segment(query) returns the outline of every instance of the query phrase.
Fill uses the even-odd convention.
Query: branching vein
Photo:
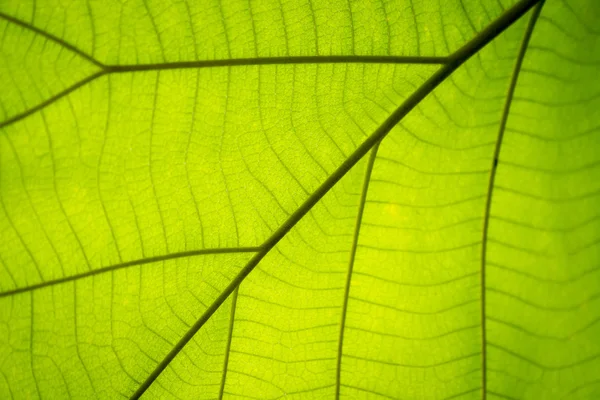
[[[279,242],[339,181],[357,163],[379,142],[413,109],[429,94],[451,74],[465,62],[537,4],[541,0],[522,0],[506,11],[498,18],[484,29],[475,37],[452,55],[447,62],[397,108],[301,205],[265,242],[258,253],[256,253],[221,293],[148,376],[133,394],[131,399],[139,399],[171,362],[239,285],[254,269],[260,262]]]

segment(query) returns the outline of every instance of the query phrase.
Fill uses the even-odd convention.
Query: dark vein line
[[[186,69],[193,68],[222,67],[258,65],[311,64],[359,63],[382,64],[444,64],[448,61],[448,57],[421,56],[380,56],[358,55],[332,55],[328,56],[293,56],[271,57],[238,58],[226,59],[207,60],[172,62],[132,65],[108,65],[104,67],[107,72],[116,73],[155,70]]]
[[[558,365],[548,365],[541,362],[535,360],[531,357],[512,350],[502,345],[497,344],[490,342],[489,346],[495,349],[505,353],[545,371],[558,371],[562,370],[569,369],[580,366],[584,364],[590,363],[600,358],[600,352],[592,355],[566,364]]]
[[[79,334],[79,328],[78,328],[80,321],[78,321],[77,288],[77,281],[73,281],[73,335],[75,339],[75,346],[76,356],[78,361],[81,365],[85,372],[85,376],[91,387],[94,393],[99,393],[95,386],[93,382],[89,371],[81,355],[80,344],[82,343]]]
[[[149,8],[147,0],[142,0],[143,5],[149,20],[150,20],[154,32],[156,36],[158,44],[161,50],[161,54],[164,61],[165,59],[165,52],[163,43],[161,37],[160,33],[157,26],[156,21]]]
[[[44,108],[88,83],[102,76],[117,73],[128,73],[144,71],[154,71],[180,69],[195,69],[221,67],[264,65],[327,64],[344,63],[401,64],[438,64],[443,65],[448,62],[449,57],[425,57],[403,56],[345,56],[312,56],[247,58],[193,61],[134,65],[99,65],[101,70],[79,81],[37,105],[0,123],[0,128],[10,125]]]
[[[515,372],[514,368],[507,370],[492,368],[490,366],[489,371],[496,374],[500,374],[507,377],[526,384],[526,385],[530,385],[534,384],[539,383],[542,378],[543,378],[544,372],[542,371],[535,377],[531,379],[525,379],[519,376],[518,372],[514,373]]]
[[[481,354],[478,352],[460,356],[455,358],[447,359],[442,361],[430,363],[410,364],[400,363],[367,357],[363,356],[347,355],[347,357],[357,360],[363,361],[367,363],[374,363],[399,367],[403,368],[426,369],[439,367],[441,366],[455,363],[479,356]]]
[[[104,68],[104,64],[97,60],[93,57],[82,50],[76,47],[70,43],[52,34],[40,29],[36,27],[30,23],[25,22],[4,13],[0,11],[0,18],[8,21],[12,23],[20,26],[44,37],[51,41],[56,43],[61,46],[67,49],[85,59],[95,65],[101,68]]]
[[[423,310],[419,308],[414,308],[414,309],[396,306],[388,304],[382,303],[364,298],[353,296],[351,296],[352,299],[358,302],[364,303],[376,307],[378,307],[390,310],[396,313],[400,313],[416,315],[431,316],[436,316],[443,313],[447,313],[451,311],[454,311],[478,302],[477,299],[468,300],[448,306],[441,308],[433,310]]]
[[[502,399],[509,400],[519,400],[518,398],[509,396],[508,395],[502,394],[498,392],[492,391],[490,391],[490,394],[494,396],[498,397]]]
[[[0,129],[12,124],[23,119],[36,112],[46,107],[74,91],[107,73],[103,70],[95,73],[79,81],[35,106],[4,121],[0,123]]]
[[[306,306],[301,303],[298,305],[295,304],[293,305],[282,304],[276,301],[271,300],[248,294],[242,296],[247,299],[250,299],[254,301],[266,304],[279,308],[283,308],[287,310],[333,310],[339,308],[334,305],[323,306],[317,305],[319,306]]]
[[[162,372],[236,288],[269,252],[355,164],[359,161],[383,138],[395,127],[397,123],[413,109],[454,71],[538,3],[541,0],[522,0],[509,9],[450,57],[449,62],[445,64],[424,83],[395,110],[304,202],[265,242],[258,253],[250,259],[246,265],[206,310],[205,312],[183,336],[132,395],[131,399],[139,399]]]
[[[36,221],[40,226],[43,234],[53,252],[61,267],[61,273],[64,273],[63,261],[49,235],[42,221],[39,213],[35,206],[35,203],[32,199],[31,194],[27,186],[24,172],[23,171],[24,165],[21,161],[19,154],[10,137],[8,134],[5,138],[16,162],[19,173],[21,186],[23,187],[29,206]],[[9,272],[12,282],[17,286],[18,286],[11,273]],[[6,213],[8,221],[10,222],[10,216]],[[0,203],[4,206],[3,202],[0,198]],[[5,267],[8,273],[8,267]]]
[[[411,15],[412,15],[415,32],[416,53],[419,54],[421,53],[420,47],[420,43],[419,26],[417,21],[417,17],[416,10],[414,6],[413,0],[409,0],[410,4],[410,7],[409,5]],[[391,41],[391,37],[387,40]],[[389,28],[389,22],[388,25],[388,30]],[[382,2],[383,6],[384,2]],[[388,33],[389,35],[389,30]]]
[[[385,399],[397,400],[397,398],[396,397],[392,397],[382,393],[366,388],[362,388],[362,387],[345,384],[344,383],[343,387],[356,390],[361,392],[378,395],[376,396],[387,398]]]
[[[86,4],[88,15],[90,18],[90,26],[91,30],[90,34],[91,38],[91,57],[93,57],[95,52],[96,46],[96,32],[94,20],[94,16],[90,2],[90,0],[86,0]],[[33,20],[31,24],[33,25]]]
[[[481,388],[477,387],[476,388],[458,393],[454,395],[448,396],[450,397],[445,397],[442,399],[440,400],[449,400],[458,398],[474,392],[477,391],[481,390],[479,389]]]
[[[231,308],[229,325],[227,342],[225,350],[222,376],[219,394],[218,400],[222,400],[223,399],[228,367],[228,365],[232,341],[237,299],[238,298],[239,286],[233,291],[232,297],[232,303]]]
[[[278,363],[293,364],[301,363],[306,364],[314,362],[325,361],[331,361],[335,359],[334,357],[323,357],[304,359],[289,360],[275,357],[261,354],[254,353],[249,351],[232,350],[233,353],[239,354],[253,358],[259,358],[276,362]]]
[[[576,387],[572,389],[562,397],[561,396],[561,400],[569,398],[573,398],[572,396],[573,394],[589,387],[592,386],[600,384],[600,379],[594,379],[596,380],[586,382],[582,384],[581,384]]]
[[[190,176],[189,153],[190,148],[195,130],[195,125],[198,113],[197,112],[197,108],[199,101],[200,73],[196,71],[195,89],[191,117],[191,126],[188,134],[187,135],[187,141],[184,161],[187,184],[192,202],[193,202],[200,231],[201,243],[203,248],[205,245],[205,235],[203,221],[198,204]],[[189,3],[185,3],[187,7]]]
[[[488,320],[523,333],[534,338],[552,341],[559,341],[563,342],[572,341],[577,336],[600,323],[600,317],[599,317],[567,334],[558,335],[551,335],[547,333],[539,333],[507,320],[488,316]]]
[[[32,0],[32,5],[31,20],[31,24],[34,24],[35,20],[35,17],[37,9],[37,0]]]
[[[355,227],[349,261],[344,293],[343,303],[341,313],[340,327],[338,345],[336,372],[336,399],[340,399],[341,369],[341,364],[343,353],[343,344],[348,304],[351,282],[353,270],[360,231],[370,180],[380,142],[376,143],[372,150],[365,170],[363,186],[357,213]]]
[[[15,289],[9,290],[4,292],[0,292],[0,298],[31,291],[63,283],[77,280],[129,267],[164,261],[181,258],[198,256],[200,255],[221,254],[238,253],[257,252],[261,250],[261,247],[240,247],[236,248],[223,248],[203,249],[173,253],[157,256],[144,258],[120,263],[74,275],[47,281],[40,283]]]
[[[317,27],[318,27],[315,14],[314,7],[312,1],[313,0],[308,0],[308,3],[312,19],[314,36],[315,37],[314,41],[315,47],[315,52],[318,56],[319,52],[319,38],[318,31]]]
[[[76,230],[71,219],[66,210],[58,188],[58,177],[56,165],[54,142],[45,113],[43,111],[40,113],[42,122],[43,130],[47,138],[48,150],[52,173],[52,187],[59,209],[71,232],[84,259],[87,268],[91,269],[90,261],[79,235]]]
[[[384,332],[362,328],[354,327],[348,327],[348,330],[357,331],[363,333],[385,337],[389,337],[403,340],[408,341],[433,341],[450,336],[454,336],[464,332],[470,331],[476,329],[480,329],[480,324],[475,324],[454,329],[438,334],[431,336],[410,336],[402,334]]]
[[[552,203],[556,204],[565,203],[583,200],[588,198],[593,197],[600,195],[600,190],[596,190],[591,192],[586,192],[572,196],[566,197],[547,197],[542,195],[514,189],[509,187],[505,187],[498,185],[495,190],[500,190],[504,192],[523,197],[535,200],[546,203]]]
[[[558,306],[542,304],[539,303],[534,300],[530,300],[526,298],[526,294],[515,294],[507,291],[491,287],[487,289],[490,293],[494,293],[506,297],[523,304],[546,312],[575,312],[582,309],[586,311],[590,304],[596,300],[600,299],[600,292],[593,293],[578,303],[562,306]],[[505,305],[508,302],[504,302]]]
[[[488,261],[486,265],[506,271],[510,273],[519,275],[536,281],[535,285],[544,284],[564,285],[571,284],[583,278],[585,278],[589,275],[596,273],[600,271],[600,266],[597,265],[588,269],[584,269],[583,271],[578,271],[569,277],[558,279],[541,276],[532,273],[526,270],[522,270],[509,266],[504,265],[493,261]]]
[[[108,85],[107,92],[107,107],[104,125],[104,129],[102,133],[102,139],[96,172],[96,188],[105,220],[109,228],[114,246],[118,256],[119,262],[123,262],[121,251],[114,228],[109,217],[109,214],[106,208],[106,203],[102,192],[101,175],[103,159],[104,159],[106,151],[106,143],[108,139],[110,130],[111,115],[113,111],[112,102],[112,88],[111,81],[109,78],[107,84]],[[143,251],[142,252],[142,256],[144,256]]]
[[[481,278],[480,283],[481,289],[481,343],[482,349],[481,353],[482,383],[482,400],[487,399],[487,329],[486,320],[487,316],[486,301],[486,275],[487,249],[491,208],[493,197],[493,192],[498,165],[501,147],[514,93],[525,54],[538,17],[545,0],[541,0],[534,10],[527,26],[514,67],[510,84],[508,90],[496,141],[488,183],[486,203],[485,204],[482,234],[481,259]]]
[[[156,185],[154,179],[153,167],[155,164],[152,157],[154,145],[153,141],[156,124],[156,111],[158,102],[160,82],[160,70],[156,74],[154,90],[153,103],[151,111],[149,131],[148,170],[149,179],[152,190],[152,195],[155,201],[160,221],[160,225],[162,229],[162,235],[164,239],[166,252],[170,253],[168,236],[164,220],[163,213],[159,198],[157,194]],[[148,13],[153,22],[153,19],[148,9]],[[160,37],[157,31],[157,35],[160,42]],[[143,4],[147,4],[145,0]],[[161,47],[162,49],[162,42]]]
[[[8,379],[6,375],[3,371],[0,371],[0,375],[3,379],[5,383],[5,386],[8,390],[9,396],[10,394],[10,399],[13,400],[15,399],[15,396],[12,389],[10,385],[10,381]]]
[[[11,229],[14,233],[22,247],[25,251],[31,260],[39,278],[43,280],[44,277],[40,268],[40,264],[34,256],[30,248],[25,241],[23,236],[16,226],[5,205],[4,199],[3,192],[0,195],[0,208],[5,216],[7,222]],[[12,272],[10,275],[13,282],[15,282]],[[0,183],[2,183],[1,179]],[[8,267],[6,270],[8,271]]]
[[[34,321],[35,313],[34,309],[35,301],[34,294],[32,291],[29,296],[30,302],[30,315],[31,313],[30,320],[31,318],[30,327],[30,337],[29,344],[30,366],[34,382],[35,382],[36,393],[38,393],[40,399],[42,399],[42,393],[39,388],[38,379],[36,375],[34,363],[35,354],[34,353],[34,345],[35,347],[34,334],[35,331],[34,326]]]

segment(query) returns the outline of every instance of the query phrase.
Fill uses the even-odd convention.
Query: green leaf
[[[108,1],[8,0],[0,8],[0,398],[28,398],[333,399],[594,399],[600,397],[600,55],[600,3],[594,0],[310,1]]]

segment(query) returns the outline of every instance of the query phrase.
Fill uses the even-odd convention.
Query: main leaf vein
[[[260,262],[279,242],[340,180],[353,167],[379,142],[413,109],[428,95],[449,76],[472,56],[505,30],[534,6],[541,0],[522,0],[506,11],[471,40],[453,54],[445,64],[411,95],[337,168],[304,202],[264,243],[259,252],[256,253],[199,318],[148,376],[133,394],[131,399],[139,399],[179,353],[239,285],[254,269]]]

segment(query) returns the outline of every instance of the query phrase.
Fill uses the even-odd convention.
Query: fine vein
[[[486,305],[486,262],[488,238],[490,215],[493,196],[493,190],[495,186],[495,179],[498,166],[501,147],[513,97],[522,63],[536,22],[540,14],[544,1],[542,0],[535,8],[527,26],[514,67],[510,84],[508,90],[501,120],[495,146],[489,178],[487,192],[487,196],[485,205],[481,252],[481,280],[480,284],[481,290],[481,311],[482,363],[482,400],[487,399],[487,331],[486,320],[487,316]]]
[[[237,248],[223,248],[203,249],[173,253],[124,262],[92,270],[82,273],[64,277],[6,291],[0,293],[0,298],[34,290],[80,279],[134,266],[188,257],[213,254],[245,253],[252,252],[257,252],[262,249],[259,247],[239,247]]]
[[[233,337],[233,332],[235,317],[236,308],[239,289],[239,285],[234,291],[232,295],[232,303],[231,308],[229,325],[227,342],[225,351],[222,376],[219,394],[219,400],[222,400],[224,393],[228,367],[232,339]]]
[[[358,208],[349,260],[341,316],[339,337],[338,344],[336,374],[336,394],[335,398],[339,399],[340,395],[341,377],[341,364],[343,352],[343,344],[347,311],[352,276],[359,236],[362,223],[362,219],[366,202],[369,185],[380,141],[374,147],[369,158],[368,163],[366,167],[363,185],[360,201]]]
[[[509,9],[451,56],[447,62],[397,108],[303,203],[265,242],[258,253],[254,255],[238,274],[175,345],[132,395],[131,399],[139,399],[155,380],[221,305],[267,254],[357,162],[361,160],[370,150],[390,132],[393,127],[454,71],[538,3],[541,0],[522,0]]]

